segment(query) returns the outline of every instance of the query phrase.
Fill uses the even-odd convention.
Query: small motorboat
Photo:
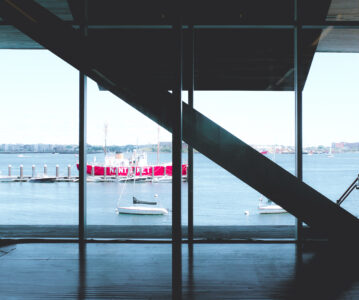
[[[261,197],[259,201],[260,201],[258,208],[260,214],[274,214],[289,213],[280,206],[274,203],[269,200],[268,201],[267,205],[263,205],[262,203],[263,197]]]
[[[269,204],[271,205],[259,206],[258,209],[260,214],[275,214],[286,213],[288,212],[281,207],[281,206],[274,204]]]
[[[33,178],[29,179],[29,182],[38,183],[51,183],[56,181],[56,177],[41,177],[37,178]]]
[[[153,183],[171,183],[172,181],[172,176],[168,176],[166,175],[164,176],[158,177],[154,177],[152,180]]]
[[[164,175],[166,176],[161,176],[152,178],[151,181],[154,183],[171,183],[172,181],[172,176],[170,176]],[[187,181],[187,176],[182,176],[182,181],[185,182]]]
[[[126,207],[118,207],[116,210],[117,213],[122,214],[128,214],[147,215],[163,215],[168,214],[168,210],[164,208],[156,207],[136,206],[128,206]]]
[[[10,182],[15,180],[17,178],[14,176],[0,176],[0,182]]]

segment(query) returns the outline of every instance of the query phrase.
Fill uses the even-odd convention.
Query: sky
[[[24,143],[78,144],[78,71],[67,64],[47,50],[0,50],[0,102],[2,103],[0,113],[0,143]],[[359,54],[327,53],[317,53],[314,58],[303,94],[303,146],[329,145],[333,142],[359,142],[357,123],[359,108],[359,86],[356,81],[359,77]],[[247,143],[261,145],[294,145],[294,92],[244,91],[231,91],[221,92],[197,91],[194,97],[195,108]],[[96,83],[89,79],[88,84],[88,113],[87,142],[93,145],[103,145],[105,137],[104,128],[108,123],[107,145],[117,145],[157,143],[158,125],[109,92],[99,91]],[[160,132],[160,141],[170,141],[172,135],[162,128]]]

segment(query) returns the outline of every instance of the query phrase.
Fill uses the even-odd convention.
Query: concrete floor
[[[0,299],[172,299],[171,244],[123,244],[107,243],[88,244],[84,252],[74,243],[56,243],[18,244],[0,248]],[[183,299],[359,299],[359,257],[330,251],[325,247],[306,249],[299,251],[294,244],[195,244],[191,252],[187,245],[183,245],[182,256]]]

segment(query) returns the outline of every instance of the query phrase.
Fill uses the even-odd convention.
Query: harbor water
[[[199,153],[195,153],[194,158],[194,225],[293,225],[295,221],[294,217],[289,214],[274,214],[262,215],[258,213],[258,208],[260,193],[256,191]],[[87,182],[87,223],[95,225],[171,225],[171,183],[152,183]],[[72,182],[38,183],[34,182],[0,182],[0,225],[69,225],[78,223],[78,183]],[[359,166],[359,153],[342,153],[329,158],[326,154],[304,155],[304,181],[333,201],[337,200],[358,174]],[[76,164],[78,157],[74,154],[29,153],[27,154],[0,154],[0,175],[5,177],[8,173],[8,164],[12,165],[12,175],[19,176],[19,166],[23,164],[24,176],[32,176],[32,165],[36,165],[36,173],[42,176],[44,164],[47,164],[48,176],[55,176],[56,165],[59,165],[60,176],[67,176],[67,168],[70,164],[73,177],[78,175]],[[132,196],[142,200],[157,201],[158,205],[169,210],[169,214],[162,216],[149,216],[116,214],[115,210],[118,205],[125,206],[132,205]],[[289,172],[294,173],[294,154],[289,154],[266,155]],[[354,215],[359,216],[359,191],[355,189],[342,206]],[[182,217],[183,224],[187,225],[187,183],[183,182]],[[87,156],[89,163],[93,161],[95,155],[98,162],[104,161],[103,154],[92,154]],[[171,153],[161,153],[161,163],[171,162]],[[148,159],[151,164],[156,163],[156,153],[148,153]],[[187,154],[183,154],[183,162],[187,163]]]

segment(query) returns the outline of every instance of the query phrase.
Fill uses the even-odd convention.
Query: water
[[[259,215],[257,210],[260,194],[197,152],[194,156],[194,225],[294,225],[294,218],[290,214],[268,215]],[[105,225],[171,225],[171,183],[165,183],[100,183],[93,183],[89,182],[87,192],[88,197],[87,210],[88,224]],[[63,225],[78,224],[78,183],[30,183],[0,183],[0,224]],[[359,173],[359,153],[348,153],[346,154],[336,154],[331,159],[325,155],[304,155],[304,181],[335,202]],[[71,165],[73,175],[77,175],[76,163],[77,157],[73,154],[26,154],[22,157],[17,154],[0,154],[0,173],[6,176],[9,163],[13,166],[13,175],[19,175],[19,165],[23,163],[25,175],[31,175],[31,166],[35,163],[37,172],[40,176],[43,172],[43,165],[47,163],[49,176],[55,175],[55,166],[60,165],[60,175],[67,175],[67,166]],[[170,209],[170,215],[158,216],[118,215],[114,211],[117,205],[130,205],[133,195],[144,200],[157,200],[161,206]],[[359,215],[359,191],[355,190],[345,202],[342,206],[355,215]],[[294,155],[276,155],[275,162],[292,173],[294,172]],[[187,224],[187,183],[183,183],[182,219],[183,224]],[[171,154],[164,152],[161,156],[161,162],[171,162]],[[149,163],[156,163],[156,153],[148,153]],[[97,161],[103,161],[103,155],[96,155]],[[94,155],[89,155],[88,160],[92,162]],[[186,162],[186,153],[182,158]],[[244,211],[249,211],[249,215],[245,215]]]

